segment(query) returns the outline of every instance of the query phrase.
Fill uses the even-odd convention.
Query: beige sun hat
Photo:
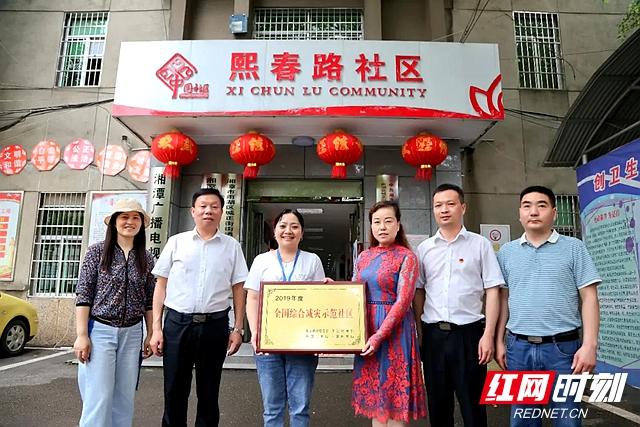
[[[150,222],[150,218],[139,202],[130,198],[126,198],[117,200],[113,206],[112,211],[104,218],[104,222],[107,226],[110,221],[113,214],[124,212],[139,212],[143,216],[144,220],[144,228],[148,227]]]

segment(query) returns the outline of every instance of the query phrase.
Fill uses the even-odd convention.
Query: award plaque
[[[355,282],[333,282],[329,283],[313,282],[262,282],[260,293],[257,344],[258,352],[273,353],[360,353],[367,341],[365,288],[364,284]]]

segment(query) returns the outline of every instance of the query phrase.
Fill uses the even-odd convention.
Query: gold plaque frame
[[[365,287],[363,283],[350,282],[262,282],[260,288],[257,346],[258,352],[271,353],[360,353],[365,346],[368,335],[366,317],[366,304]]]

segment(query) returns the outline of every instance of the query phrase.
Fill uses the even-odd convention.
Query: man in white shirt
[[[162,426],[185,426],[194,364],[196,373],[196,388],[198,400],[196,426],[217,426],[219,422],[218,394],[224,358],[238,350],[242,340],[245,309],[245,292],[242,286],[249,272],[239,243],[234,239],[220,232],[219,226],[225,201],[217,189],[200,189],[193,195],[191,213],[195,223],[194,230],[172,236],[165,246],[153,270],[157,278],[153,301],[153,331],[150,344],[155,354],[163,357],[165,405]],[[235,322],[233,329],[229,329],[229,299],[233,295]],[[164,306],[167,312],[163,328],[162,319]]]
[[[488,240],[478,234],[467,231],[463,225],[463,218],[466,208],[462,188],[451,184],[442,184],[436,188],[433,197],[433,213],[439,228],[435,235],[421,243],[417,250],[420,274],[414,299],[414,307],[418,332],[421,337],[421,348],[430,422],[432,426],[454,427],[454,391],[458,400],[465,426],[487,426],[486,409],[479,402],[486,375],[486,364],[491,360],[494,350],[494,334],[499,312],[499,287],[504,281],[496,256]],[[486,319],[482,313],[483,299],[486,295]]]

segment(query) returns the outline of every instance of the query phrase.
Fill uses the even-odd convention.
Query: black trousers
[[[229,333],[229,322],[227,314],[221,318],[200,323],[193,323],[187,318],[172,310],[168,310],[164,325],[164,359],[163,363],[164,379],[164,412],[162,425],[168,427],[186,427],[187,423],[188,400],[191,388],[193,368],[195,364],[197,401],[196,427],[213,427],[219,425],[219,413],[218,398],[221,375],[227,349]]]
[[[427,393],[429,418],[432,427],[454,427],[454,391],[458,401],[465,427],[487,427],[486,407],[479,403],[487,371],[486,365],[478,365],[478,344],[484,330],[483,324],[479,321],[448,331],[443,331],[433,324],[422,323],[423,336],[422,341],[422,354],[425,383]]]

